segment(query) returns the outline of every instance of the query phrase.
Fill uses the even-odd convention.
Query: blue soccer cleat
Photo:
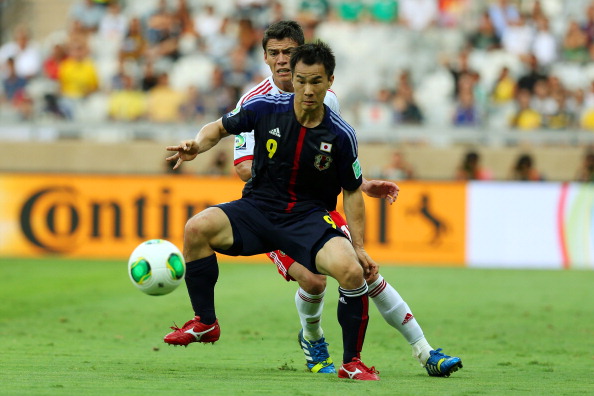
[[[308,370],[314,373],[336,373],[335,367],[327,349],[328,343],[325,342],[325,338],[323,337],[316,341],[311,342],[303,338],[303,330],[300,330],[298,337],[298,341],[305,355]]]
[[[430,376],[441,377],[449,377],[451,373],[452,373],[463,367],[461,359],[458,357],[452,357],[445,354],[441,352],[442,348],[438,348],[440,349],[430,351],[430,356],[426,363],[425,367],[427,371]]]

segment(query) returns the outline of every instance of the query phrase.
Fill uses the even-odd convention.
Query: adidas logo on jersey
[[[281,137],[279,128],[275,128],[269,131],[270,134],[275,136],[277,137]]]

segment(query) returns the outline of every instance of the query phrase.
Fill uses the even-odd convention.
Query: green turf
[[[125,263],[110,261],[80,261],[61,259],[29,260],[1,258],[0,263],[0,395],[127,395],[168,394],[217,395],[416,395],[546,395],[594,394],[594,271],[521,271],[383,267],[382,272],[407,300],[432,345],[463,358],[464,368],[448,378],[430,378],[410,356],[410,349],[402,337],[386,324],[373,306],[363,357],[363,361],[380,369],[381,381],[372,383],[341,380],[332,375],[311,374],[305,371],[303,357],[296,340],[299,327],[293,300],[296,284],[283,282],[271,264],[255,265],[222,265],[217,292],[217,312],[222,329],[221,341],[214,345],[191,344],[188,348],[166,346],[161,340],[174,320],[180,325],[192,316],[184,285],[167,296],[153,297],[137,292],[127,277]],[[336,283],[330,279],[323,324],[332,355],[337,362],[341,353],[340,330],[336,321]]]

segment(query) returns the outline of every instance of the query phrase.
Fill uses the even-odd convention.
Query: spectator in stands
[[[144,65],[143,73],[141,79],[141,90],[145,92],[149,91],[157,85],[158,81],[158,76],[155,70],[154,65],[152,61],[148,60]]]
[[[590,83],[591,88],[588,92],[584,94],[584,102],[580,116],[579,121],[579,126],[586,130],[590,131],[594,131],[594,82]]]
[[[534,35],[531,47],[533,53],[537,59],[538,63],[545,68],[550,66],[558,59],[557,40],[556,38],[549,28],[549,20],[545,17],[540,17],[535,19],[537,30]]]
[[[161,0],[157,9],[149,17],[147,21],[147,26],[146,35],[149,55],[155,62],[161,58],[166,58],[174,62],[180,57],[179,46],[179,41],[181,33],[181,27],[179,22],[175,17],[167,8],[167,1]]]
[[[194,35],[195,32],[193,19],[192,12],[186,0],[177,0],[177,7],[173,15],[174,19],[175,19],[178,26],[179,26],[180,34],[183,35],[189,34]]]
[[[271,0],[235,0],[236,11],[235,13],[236,19],[241,20],[245,19],[250,21],[258,30],[265,28],[269,22],[268,17],[268,12],[271,4]]]
[[[5,102],[14,109],[23,120],[32,118],[32,101],[30,97],[26,92],[26,88],[28,81],[26,78],[17,75],[14,58],[9,58],[6,63],[7,64],[8,72],[6,76],[2,80],[2,85],[4,97],[0,97],[0,104]]]
[[[366,12],[366,8],[361,0],[340,0],[335,6],[336,12],[339,19],[344,21],[353,23],[361,21],[365,16]]]
[[[576,20],[570,20],[562,42],[561,51],[562,59],[567,61],[580,63],[585,62],[589,59],[588,41],[589,41],[587,33],[582,30]]]
[[[227,17],[223,18],[218,33],[203,37],[203,46],[206,54],[212,59],[214,63],[223,63],[225,60],[228,54],[233,48],[237,46],[238,42],[237,34],[234,34],[233,24],[231,19]]]
[[[238,101],[244,91],[245,87],[251,83],[253,75],[255,74],[255,66],[250,64],[246,49],[240,46],[236,46],[228,56],[229,62],[224,65],[223,77],[226,85],[234,91],[234,96]]]
[[[327,0],[300,0],[297,12],[297,17],[296,19],[303,28],[306,42],[311,41],[314,35],[314,30],[320,22],[327,20],[330,14],[331,8],[330,2]]]
[[[567,110],[571,117],[572,122],[571,127],[580,128],[580,123],[585,112],[585,92],[583,88],[579,88],[575,90],[568,93],[567,104]]]
[[[493,0],[491,5],[488,8],[488,13],[493,23],[497,35],[502,38],[509,24],[517,21],[520,17],[520,13],[515,4],[507,0]]]
[[[397,0],[374,0],[369,7],[369,12],[372,19],[374,21],[385,23],[393,23],[398,21],[399,13],[399,8]]]
[[[532,95],[527,89],[520,89],[516,95],[517,105],[517,109],[511,120],[510,126],[522,130],[533,130],[542,127],[542,116],[530,106]]]
[[[438,13],[437,0],[399,0],[399,17],[402,24],[414,31],[422,31],[427,29],[436,24],[438,20]]]
[[[480,121],[479,110],[475,102],[473,92],[469,89],[461,90],[456,103],[452,120],[453,125],[459,127],[471,127],[480,125]]]
[[[130,21],[125,35],[122,41],[119,52],[119,59],[125,61],[132,61],[138,63],[143,60],[147,49],[147,42],[143,34],[141,21],[138,17],[134,17]]]
[[[102,17],[99,23],[98,30],[98,34],[101,39],[105,40],[121,42],[126,35],[128,28],[128,19],[122,12],[121,7],[118,1],[113,1],[108,4],[106,13]]]
[[[581,25],[581,29],[585,32],[588,41],[588,45],[594,44],[594,1],[591,1],[586,9],[586,18],[585,22]]]
[[[89,32],[95,32],[98,30],[100,22],[105,12],[105,7],[99,5],[92,0],[79,0],[72,4],[70,11],[70,18],[80,22],[85,30]]]
[[[3,44],[0,48],[0,73],[6,71],[8,67],[7,64],[8,59],[13,59],[15,72],[17,76],[28,79],[36,76],[40,73],[42,66],[42,58],[41,53],[36,43],[31,40],[29,30],[25,25],[18,25],[13,32],[13,40]]]
[[[530,107],[540,114],[543,118],[543,125],[547,125],[547,119],[558,111],[558,104],[551,92],[550,84],[548,79],[539,79],[534,86],[534,92],[531,98]]]
[[[594,151],[590,149],[585,153],[582,164],[581,164],[576,173],[576,180],[582,182],[594,182]]]
[[[230,87],[226,85],[224,78],[224,71],[218,64],[213,70],[213,74],[211,80],[211,85],[204,93],[205,102],[207,111],[210,114],[224,114],[232,110],[237,102],[234,91]]]
[[[506,66],[502,67],[491,92],[491,100],[495,106],[504,105],[512,102],[513,101],[516,89],[516,84],[515,80],[511,77],[509,68]]]
[[[468,37],[468,44],[475,49],[488,51],[501,48],[501,41],[495,30],[495,28],[488,12],[481,13],[481,15],[478,28],[471,33]]]
[[[566,94],[562,92],[557,92],[553,97],[555,104],[555,112],[543,118],[543,123],[546,128],[555,130],[564,129],[571,127],[574,123],[574,119],[570,111],[567,106],[567,101]]]
[[[202,41],[206,40],[211,37],[219,34],[224,18],[217,14],[215,8],[212,4],[204,4],[200,10],[195,13],[193,24],[195,32]]]
[[[533,28],[528,22],[526,16],[521,15],[518,19],[509,22],[501,37],[502,47],[507,52],[517,56],[523,60],[527,59],[532,53],[532,49],[531,47],[535,36]]]
[[[168,73],[161,73],[158,77],[158,84],[148,92],[147,99],[147,113],[149,121],[159,123],[173,123],[181,121],[181,109],[184,98],[183,94],[170,86],[169,77]]]
[[[474,151],[468,151],[464,156],[459,166],[456,171],[455,178],[457,180],[491,180],[492,178],[491,172],[481,165],[481,158],[478,152]]]
[[[199,124],[203,121],[206,116],[206,107],[204,98],[201,93],[197,86],[192,85],[187,88],[186,95],[183,102],[181,106],[181,116],[184,121],[192,123]]]
[[[66,118],[71,119],[76,115],[74,113],[76,104],[98,90],[99,86],[99,78],[94,61],[90,58],[88,48],[84,42],[74,41],[70,43],[68,50],[69,57],[61,62],[58,71],[58,79],[60,86],[60,107],[62,112]]]
[[[411,164],[408,163],[404,157],[403,153],[397,150],[392,152],[389,163],[381,170],[381,179],[395,181],[410,180],[415,178],[414,170]]]
[[[411,86],[399,86],[392,101],[392,105],[394,110],[394,118],[397,124],[421,124],[423,121],[423,114],[415,99],[413,90]]]
[[[549,74],[547,79],[549,84],[550,94],[555,97],[556,95],[560,94],[565,95],[567,94],[567,90],[560,78],[557,75],[553,74]]]
[[[147,95],[137,87],[132,76],[124,73],[121,77],[122,87],[114,90],[109,94],[108,101],[108,115],[111,120],[120,121],[137,121],[146,117],[147,105]]]
[[[542,71],[541,67],[539,66],[537,58],[532,54],[530,54],[525,61],[528,69],[527,72],[520,76],[517,82],[517,90],[528,90],[531,94],[534,90],[534,87],[537,81],[541,79],[547,79],[548,75]]]
[[[272,0],[272,1],[269,20],[268,19],[268,24],[279,22],[279,21],[288,19],[288,17],[285,11],[283,4],[280,0]]]
[[[58,74],[59,66],[67,57],[67,52],[63,44],[59,43],[54,45],[51,52],[47,58],[43,62],[43,74],[48,78],[52,80],[58,80]]]
[[[470,4],[470,0],[438,0],[439,20],[439,25],[443,27],[450,28],[454,28],[458,26],[461,20],[464,16]]]
[[[544,177],[540,173],[535,167],[533,157],[529,154],[521,154],[518,158],[510,173],[509,179],[517,181],[543,181]]]
[[[463,76],[471,75],[474,71],[470,66],[469,62],[469,58],[470,52],[466,49],[462,49],[458,54],[456,62],[452,62],[446,59],[442,59],[442,62],[449,71],[453,79],[454,92],[453,93],[454,99],[457,99],[459,94],[460,86],[459,82]]]
[[[359,122],[367,127],[387,129],[391,127],[393,123],[398,121],[396,111],[393,107],[393,96],[391,91],[385,87],[381,87],[376,93],[375,97],[367,100],[358,108],[359,114]]]

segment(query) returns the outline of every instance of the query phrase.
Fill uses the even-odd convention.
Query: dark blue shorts
[[[277,250],[281,250],[314,273],[319,273],[315,267],[315,258],[317,253],[329,239],[337,236],[346,237],[342,231],[336,227],[328,212],[322,209],[316,209],[306,213],[295,214],[264,211],[260,209],[246,199],[240,199],[215,206],[223,210],[231,222],[234,240],[232,247],[226,250],[213,249],[222,254],[234,256],[249,256]]]

